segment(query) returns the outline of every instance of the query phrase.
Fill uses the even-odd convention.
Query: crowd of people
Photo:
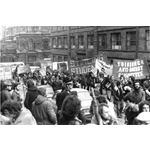
[[[96,77],[91,71],[90,73],[77,75],[73,73],[69,73],[68,71],[61,72],[57,71],[48,72],[47,70],[45,77],[38,70],[33,73],[13,74],[13,79],[9,80],[1,80],[0,98],[0,124],[21,125],[19,124],[44,125],[85,125],[89,124],[102,125],[117,125],[121,124],[128,125],[150,124],[150,76],[148,76],[144,79],[140,80],[137,80],[132,76],[126,79],[122,74],[119,79],[115,80],[113,76],[109,76],[105,77],[103,73],[98,72]],[[71,92],[71,88],[82,88],[88,90],[90,94],[93,99],[91,103],[90,110],[91,115],[90,120],[83,113],[81,107],[81,101],[78,97],[78,94],[75,92]],[[53,89],[54,93],[53,100],[48,100],[46,93],[46,89],[42,87],[40,88],[36,88],[40,85],[50,85]]]

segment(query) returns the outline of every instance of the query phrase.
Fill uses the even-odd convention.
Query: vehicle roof
[[[72,88],[71,91],[84,92],[88,92],[88,90],[80,88]]]
[[[49,85],[40,85],[36,87],[39,88],[43,88],[41,87],[46,88],[48,88],[46,87],[51,88],[53,88]]]

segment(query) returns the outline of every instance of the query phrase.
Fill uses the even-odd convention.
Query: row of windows
[[[42,42],[38,41],[29,40],[29,42],[25,41],[26,42],[21,43],[21,47],[22,47],[25,49],[41,49],[41,46],[43,49],[58,48],[68,48],[68,38],[67,36],[64,36],[60,37],[54,37],[51,39],[51,43],[49,39],[43,39]],[[107,34],[99,34],[98,37],[98,48],[101,49],[107,49],[108,47],[108,40],[110,44],[111,42],[111,49],[121,50],[122,48],[122,37],[121,33],[112,33],[109,40]],[[92,35],[87,35],[87,43],[85,40],[85,36],[83,35],[79,35],[76,40],[76,37],[74,36],[70,36],[70,45],[71,49],[77,48],[82,49],[86,48],[85,47],[86,42],[87,44],[87,48],[89,49],[93,49],[94,47],[94,34],[90,34]],[[130,32],[126,32],[126,49],[129,50],[127,49],[131,50],[136,48],[136,32],[134,31]],[[150,32],[148,31],[146,31],[145,43],[146,49],[150,50]]]

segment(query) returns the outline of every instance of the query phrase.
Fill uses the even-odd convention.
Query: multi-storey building
[[[107,57],[110,62],[114,59],[128,59],[130,60],[138,58],[146,58],[150,63],[150,27],[146,26],[52,26],[50,27],[46,26],[40,27],[38,26],[26,27],[10,27],[5,30],[5,36],[2,42],[1,50],[3,58],[11,61],[23,61],[27,63],[31,64],[44,58],[50,58],[54,61],[59,61],[68,60],[68,58],[78,60],[78,59],[89,58],[97,56],[103,54],[103,56]]]

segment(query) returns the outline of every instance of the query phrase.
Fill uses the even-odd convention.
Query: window
[[[134,31],[130,32],[127,32],[126,36],[127,40],[127,49],[135,49],[136,47],[136,32]]]
[[[75,37],[73,36],[70,37],[70,42],[71,48],[75,48]]]
[[[149,50],[150,50],[150,31],[148,29],[146,32],[146,49]]]
[[[39,32],[39,26],[33,26],[32,28],[32,32]]]
[[[111,36],[111,48],[114,49],[120,50],[121,48],[121,33],[112,33]]]
[[[88,35],[87,37],[87,41],[88,47],[89,49],[93,49],[94,47],[94,35]]]
[[[49,49],[49,39],[43,39],[42,43],[43,41],[43,49],[46,49],[44,50]]]
[[[29,42],[29,50],[33,50],[34,48],[34,44],[33,39],[30,39]]]
[[[78,36],[78,43],[79,49],[83,49],[84,47],[84,37],[85,36],[82,35]]]
[[[57,44],[58,48],[61,48],[62,46],[62,38],[60,36],[57,40]]]
[[[59,62],[63,61],[63,57],[62,56],[58,56],[58,62]]]
[[[31,62],[35,62],[36,60],[36,56],[28,56],[28,61]]]
[[[68,56],[64,56],[64,61],[68,61]]]
[[[98,41],[99,47],[100,49],[104,49],[107,48],[107,35],[105,34],[99,34],[98,37]]]
[[[64,48],[68,48],[68,43],[67,45],[68,41],[67,43],[67,37],[63,37],[63,46]]]
[[[52,38],[52,48],[56,48],[56,38],[54,38],[56,37]]]

